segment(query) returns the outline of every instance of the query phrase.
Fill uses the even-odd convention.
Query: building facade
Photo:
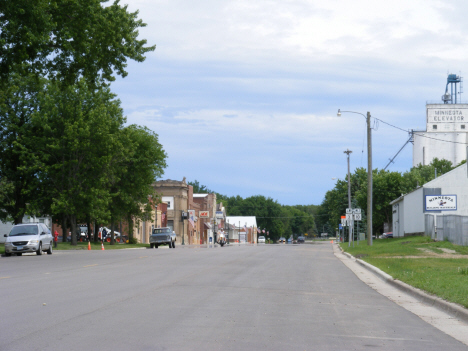
[[[198,209],[198,217],[200,236],[200,244],[205,244],[214,243],[216,240],[217,227],[216,212],[216,194],[212,193],[205,193],[201,194],[193,194],[193,203]]]
[[[240,243],[257,243],[257,224],[255,216],[226,216],[226,222],[231,229],[229,236],[229,242]]]
[[[188,216],[187,209],[188,211],[189,186],[186,182],[185,176],[182,181],[172,180],[163,180],[155,182],[153,186],[157,194],[161,197],[161,201],[167,204],[167,210],[165,216],[167,227],[170,227],[176,234],[176,241],[178,245],[184,244],[188,244],[189,240]]]
[[[458,165],[461,161],[466,160],[466,145],[468,141],[468,104],[426,104],[426,131],[413,131],[413,167],[420,165],[429,165],[434,158],[450,160],[453,165]]]
[[[449,215],[462,216],[468,216],[468,178],[467,165],[466,163],[451,171],[427,183],[410,193],[401,196],[390,203],[392,207],[392,214],[393,234],[396,238],[411,235],[421,235],[427,232],[427,216],[432,216],[435,220],[431,223],[437,223],[436,218]],[[434,199],[438,202],[436,207],[430,205],[430,201]]]

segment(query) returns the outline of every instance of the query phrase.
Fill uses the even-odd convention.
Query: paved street
[[[323,244],[238,246],[207,248],[192,248],[177,246],[175,250],[163,248],[157,249],[90,251],[55,251],[53,255],[0,258],[0,293],[1,299],[0,350],[286,350],[468,350],[467,346],[438,330],[367,286],[333,254],[332,245],[327,242]]]

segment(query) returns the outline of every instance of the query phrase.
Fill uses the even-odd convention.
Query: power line
[[[396,126],[377,118],[373,117],[375,119],[385,124],[394,128],[405,132],[406,133],[411,133],[414,135],[418,135],[418,136],[434,140],[451,143],[456,144],[468,145],[468,143],[453,141],[446,140],[432,137],[425,135],[412,131],[411,132],[402,128]]]

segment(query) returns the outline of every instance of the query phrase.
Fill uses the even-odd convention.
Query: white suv
[[[14,226],[11,230],[9,234],[5,234],[6,239],[5,244],[5,256],[11,256],[12,252],[19,256],[23,253],[32,252],[36,252],[37,255],[42,255],[43,250],[47,252],[47,254],[52,254],[53,246],[53,238],[50,231],[44,223],[28,223],[26,224],[19,224]]]
[[[258,243],[265,243],[265,237],[263,236],[259,236],[257,242]]]

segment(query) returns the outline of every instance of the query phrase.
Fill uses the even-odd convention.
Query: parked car
[[[27,224],[20,224],[16,225],[11,229],[9,234],[5,234],[6,239],[5,244],[5,256],[9,256],[13,253],[20,257],[23,253],[34,252],[38,255],[42,255],[43,250],[47,252],[47,254],[52,254],[53,246],[53,237],[50,231],[44,223],[29,223]]]
[[[265,237],[263,236],[259,236],[257,240],[257,243],[265,243]]]
[[[155,247],[156,249],[160,245],[169,245],[169,248],[175,248],[176,235],[175,233],[171,228],[167,227],[162,227],[164,228],[154,228],[152,233],[149,239],[150,247],[151,248]]]
[[[297,238],[297,242],[298,244],[305,243],[305,238],[304,236],[300,236]]]
[[[386,232],[388,233],[384,233],[378,237],[381,239],[390,238],[393,238],[393,232]]]
[[[285,243],[286,241],[284,237],[280,237],[278,241],[278,243]]]

